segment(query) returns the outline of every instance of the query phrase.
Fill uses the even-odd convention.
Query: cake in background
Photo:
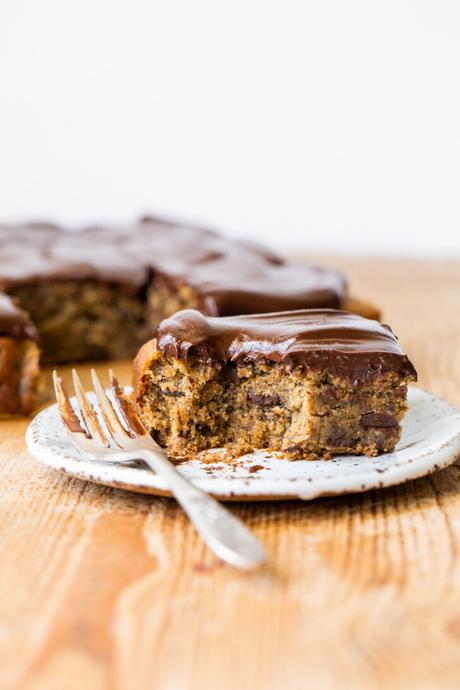
[[[146,216],[138,222],[127,226],[92,226],[73,232],[51,224],[37,223],[14,226],[0,225],[0,294],[4,295],[0,308],[0,318],[17,324],[7,335],[16,344],[14,349],[21,362],[13,371],[3,368],[0,372],[0,385],[16,391],[7,405],[0,404],[0,412],[24,412],[33,408],[37,379],[34,362],[37,358],[35,342],[38,334],[43,362],[52,363],[132,356],[153,333],[163,319],[183,308],[194,308],[209,316],[226,316],[307,308],[327,307],[348,309],[371,316],[379,315],[372,306],[348,297],[346,279],[339,271],[307,264],[297,264],[285,260],[265,248],[250,242],[231,240],[213,231]],[[29,323],[29,336],[25,339],[19,325],[25,317]],[[27,392],[21,405],[12,403],[20,394],[20,390]]]

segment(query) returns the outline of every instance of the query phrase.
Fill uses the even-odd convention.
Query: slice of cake
[[[39,349],[37,343],[37,332],[26,313],[17,307],[15,303],[8,297],[0,294],[0,415],[26,414],[32,411],[38,402],[38,394],[40,374],[39,367]]]
[[[337,454],[365,454],[371,456],[392,450],[400,437],[400,423],[406,411],[407,384],[416,379],[416,371],[389,327],[350,313],[327,308],[234,317],[207,317],[194,310],[184,310],[161,322],[156,339],[143,346],[135,359],[133,382],[135,403],[142,420],[153,436],[173,457],[189,457],[201,451],[224,446],[230,455],[236,456],[253,449],[281,450],[290,458],[330,457]]]

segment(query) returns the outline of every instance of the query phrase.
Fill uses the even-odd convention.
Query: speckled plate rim
[[[341,455],[333,460],[305,460],[289,461],[262,451],[251,453],[230,464],[222,462],[200,462],[199,458],[179,464],[179,470],[204,490],[222,500],[246,501],[299,499],[308,500],[321,496],[353,493],[391,486],[432,473],[453,463],[460,458],[460,412],[444,400],[420,388],[411,387],[408,395],[409,409],[403,424],[401,440],[394,452],[371,458]],[[165,496],[170,495],[163,480],[149,470],[139,466],[121,466],[80,457],[70,441],[62,425],[56,404],[41,411],[33,420],[26,431],[26,442],[29,452],[44,464],[74,477],[108,486],[142,493]]]

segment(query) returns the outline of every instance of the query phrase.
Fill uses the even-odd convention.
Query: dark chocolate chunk
[[[279,395],[276,394],[268,395],[259,394],[254,392],[249,392],[248,397],[251,403],[260,407],[268,409],[277,406],[282,406],[282,401]]]
[[[361,423],[364,428],[397,428],[399,424],[397,419],[393,416],[388,414],[382,413],[367,413],[361,416]]]
[[[339,430],[330,434],[327,439],[327,443],[331,446],[335,448],[343,448],[352,447],[356,442],[356,438],[350,434],[346,434],[343,430]]]

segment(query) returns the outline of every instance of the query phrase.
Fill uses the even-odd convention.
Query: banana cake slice
[[[133,382],[135,403],[142,420],[153,436],[174,457],[190,457],[200,451],[224,447],[232,457],[255,449],[282,451],[289,458],[330,457],[337,454],[364,454],[370,456],[393,450],[400,436],[400,423],[406,411],[407,384],[416,379],[416,371],[389,327],[351,313],[329,309],[312,309],[268,314],[227,317],[207,317],[194,310],[181,310],[160,324],[156,338],[143,345],[135,360]]]
[[[0,294],[0,415],[29,414],[38,403],[40,382],[38,334],[27,313],[20,309],[10,297]]]

